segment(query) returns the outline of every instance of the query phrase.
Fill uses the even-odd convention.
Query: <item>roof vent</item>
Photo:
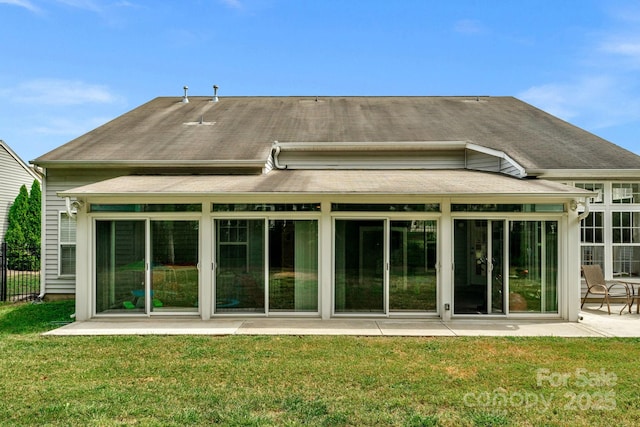
[[[187,95],[188,90],[188,86],[185,85],[183,88],[184,90],[184,94],[183,98],[182,103],[189,103],[189,101]]]
[[[214,92],[213,99],[212,97],[212,102],[218,102],[218,99],[217,92],[219,88],[218,86],[214,84],[213,86]]]

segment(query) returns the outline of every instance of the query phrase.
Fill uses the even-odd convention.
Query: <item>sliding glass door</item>
[[[146,267],[145,253],[146,225],[144,220],[98,220],[96,224],[96,293],[95,297],[96,313],[137,313],[142,314],[146,313],[145,297]]]
[[[386,314],[416,312],[436,312],[437,222],[424,220],[343,219],[336,219],[335,224],[334,265],[334,313],[339,314]]]
[[[479,220],[455,219],[454,224],[454,314],[504,314],[504,220]]]
[[[156,312],[174,313],[198,311],[199,289],[198,259],[199,235],[199,221],[157,220],[97,220],[95,229],[96,255],[96,292],[95,301],[97,314],[148,314]]]
[[[389,282],[389,312],[400,312],[436,311],[436,271],[437,259],[436,255],[437,235],[436,221],[409,220],[405,221],[390,221],[390,228],[389,257],[390,261]]]
[[[240,314],[303,312],[318,313],[318,222],[314,220],[288,219],[215,219],[216,242],[215,313]]]
[[[269,288],[268,299],[270,312],[318,312],[318,223],[314,220],[269,220]]]
[[[385,304],[384,289],[385,262],[384,257],[384,220],[336,220],[335,225],[335,313],[383,313]]]
[[[557,285],[558,263],[558,246],[557,221],[518,220],[454,219],[454,314],[493,314],[518,313],[557,313],[558,307]]]
[[[150,311],[164,311],[197,312],[198,308],[199,283],[198,266],[198,221],[151,221],[151,270]]]

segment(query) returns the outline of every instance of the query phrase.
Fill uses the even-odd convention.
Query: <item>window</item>
[[[302,212],[306,211],[317,212],[321,211],[321,204],[317,202],[315,203],[305,203],[293,204],[285,203],[267,204],[263,203],[259,204],[219,204],[217,203],[212,205],[212,212],[271,212],[269,211],[278,212]]]
[[[575,183],[575,187],[599,193],[598,195],[591,200],[590,203],[599,204],[604,203],[604,183]]]
[[[529,213],[532,212],[564,212],[564,204],[452,204],[451,209],[454,212],[525,212]]]
[[[215,221],[217,233],[215,301],[215,313],[318,312],[318,220],[285,219],[259,219],[220,219]],[[265,276],[265,261],[267,269]]]
[[[613,277],[635,277],[640,276],[640,212],[612,212],[613,250]]]
[[[202,212],[202,204],[91,204],[89,208],[89,212]]]
[[[612,202],[618,204],[629,204],[640,203],[640,184],[636,183],[612,183]]]
[[[61,212],[59,216],[59,267],[59,275],[66,276],[75,275],[76,265],[76,221],[75,217],[70,217],[67,213]]]
[[[605,272],[604,253],[604,212],[590,212],[588,216],[581,221],[581,265],[599,264]]]
[[[365,204],[343,203],[332,203],[332,211],[349,211],[358,212],[362,211],[379,212],[440,212],[440,206],[438,203],[428,204]]]

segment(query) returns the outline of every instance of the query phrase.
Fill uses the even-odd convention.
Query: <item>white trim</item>
[[[599,181],[610,180],[619,178],[624,179],[640,179],[640,169],[528,169],[528,175],[538,177],[536,178],[551,179],[568,179],[580,181],[588,180]]]
[[[58,223],[57,244],[57,274],[58,278],[76,278],[77,262],[77,251],[76,254],[76,263],[74,267],[74,273],[62,273],[62,247],[63,245],[67,247],[74,246],[74,251],[77,250],[77,215],[70,216],[68,212],[63,210],[59,210],[57,219]],[[73,221],[74,233],[76,238],[74,242],[66,241],[63,242],[62,237],[62,215],[64,215],[71,221]],[[73,210],[72,213],[76,213]]]

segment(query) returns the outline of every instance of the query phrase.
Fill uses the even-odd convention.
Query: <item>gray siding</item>
[[[368,151],[364,150],[351,152],[309,152],[283,151],[278,157],[278,163],[290,169],[387,169],[459,169],[464,168],[464,151],[441,151],[437,150],[426,152],[416,152],[406,153],[390,151]]]
[[[522,171],[520,170],[514,165],[510,162],[506,160],[502,159],[501,162],[500,172],[509,175],[518,177],[522,177]]]
[[[466,165],[467,169],[483,171],[494,172],[500,172],[500,161],[501,159],[495,156],[471,150],[467,150],[467,160]]]
[[[27,166],[13,156],[6,148],[4,144],[0,143],[0,241],[4,240],[4,236],[8,225],[8,213],[10,207],[19,193],[21,185],[25,185],[29,191],[34,180],[34,176],[25,169]]]
[[[58,192],[121,175],[127,175],[126,171],[117,170],[101,171],[91,171],[86,170],[76,171],[49,169],[47,173],[43,197],[46,204],[44,215],[45,222],[43,239],[44,249],[43,257],[44,273],[44,288],[46,294],[75,294],[75,277],[63,276],[58,275],[58,238],[59,214],[66,211],[66,204],[64,199],[57,196]]]

